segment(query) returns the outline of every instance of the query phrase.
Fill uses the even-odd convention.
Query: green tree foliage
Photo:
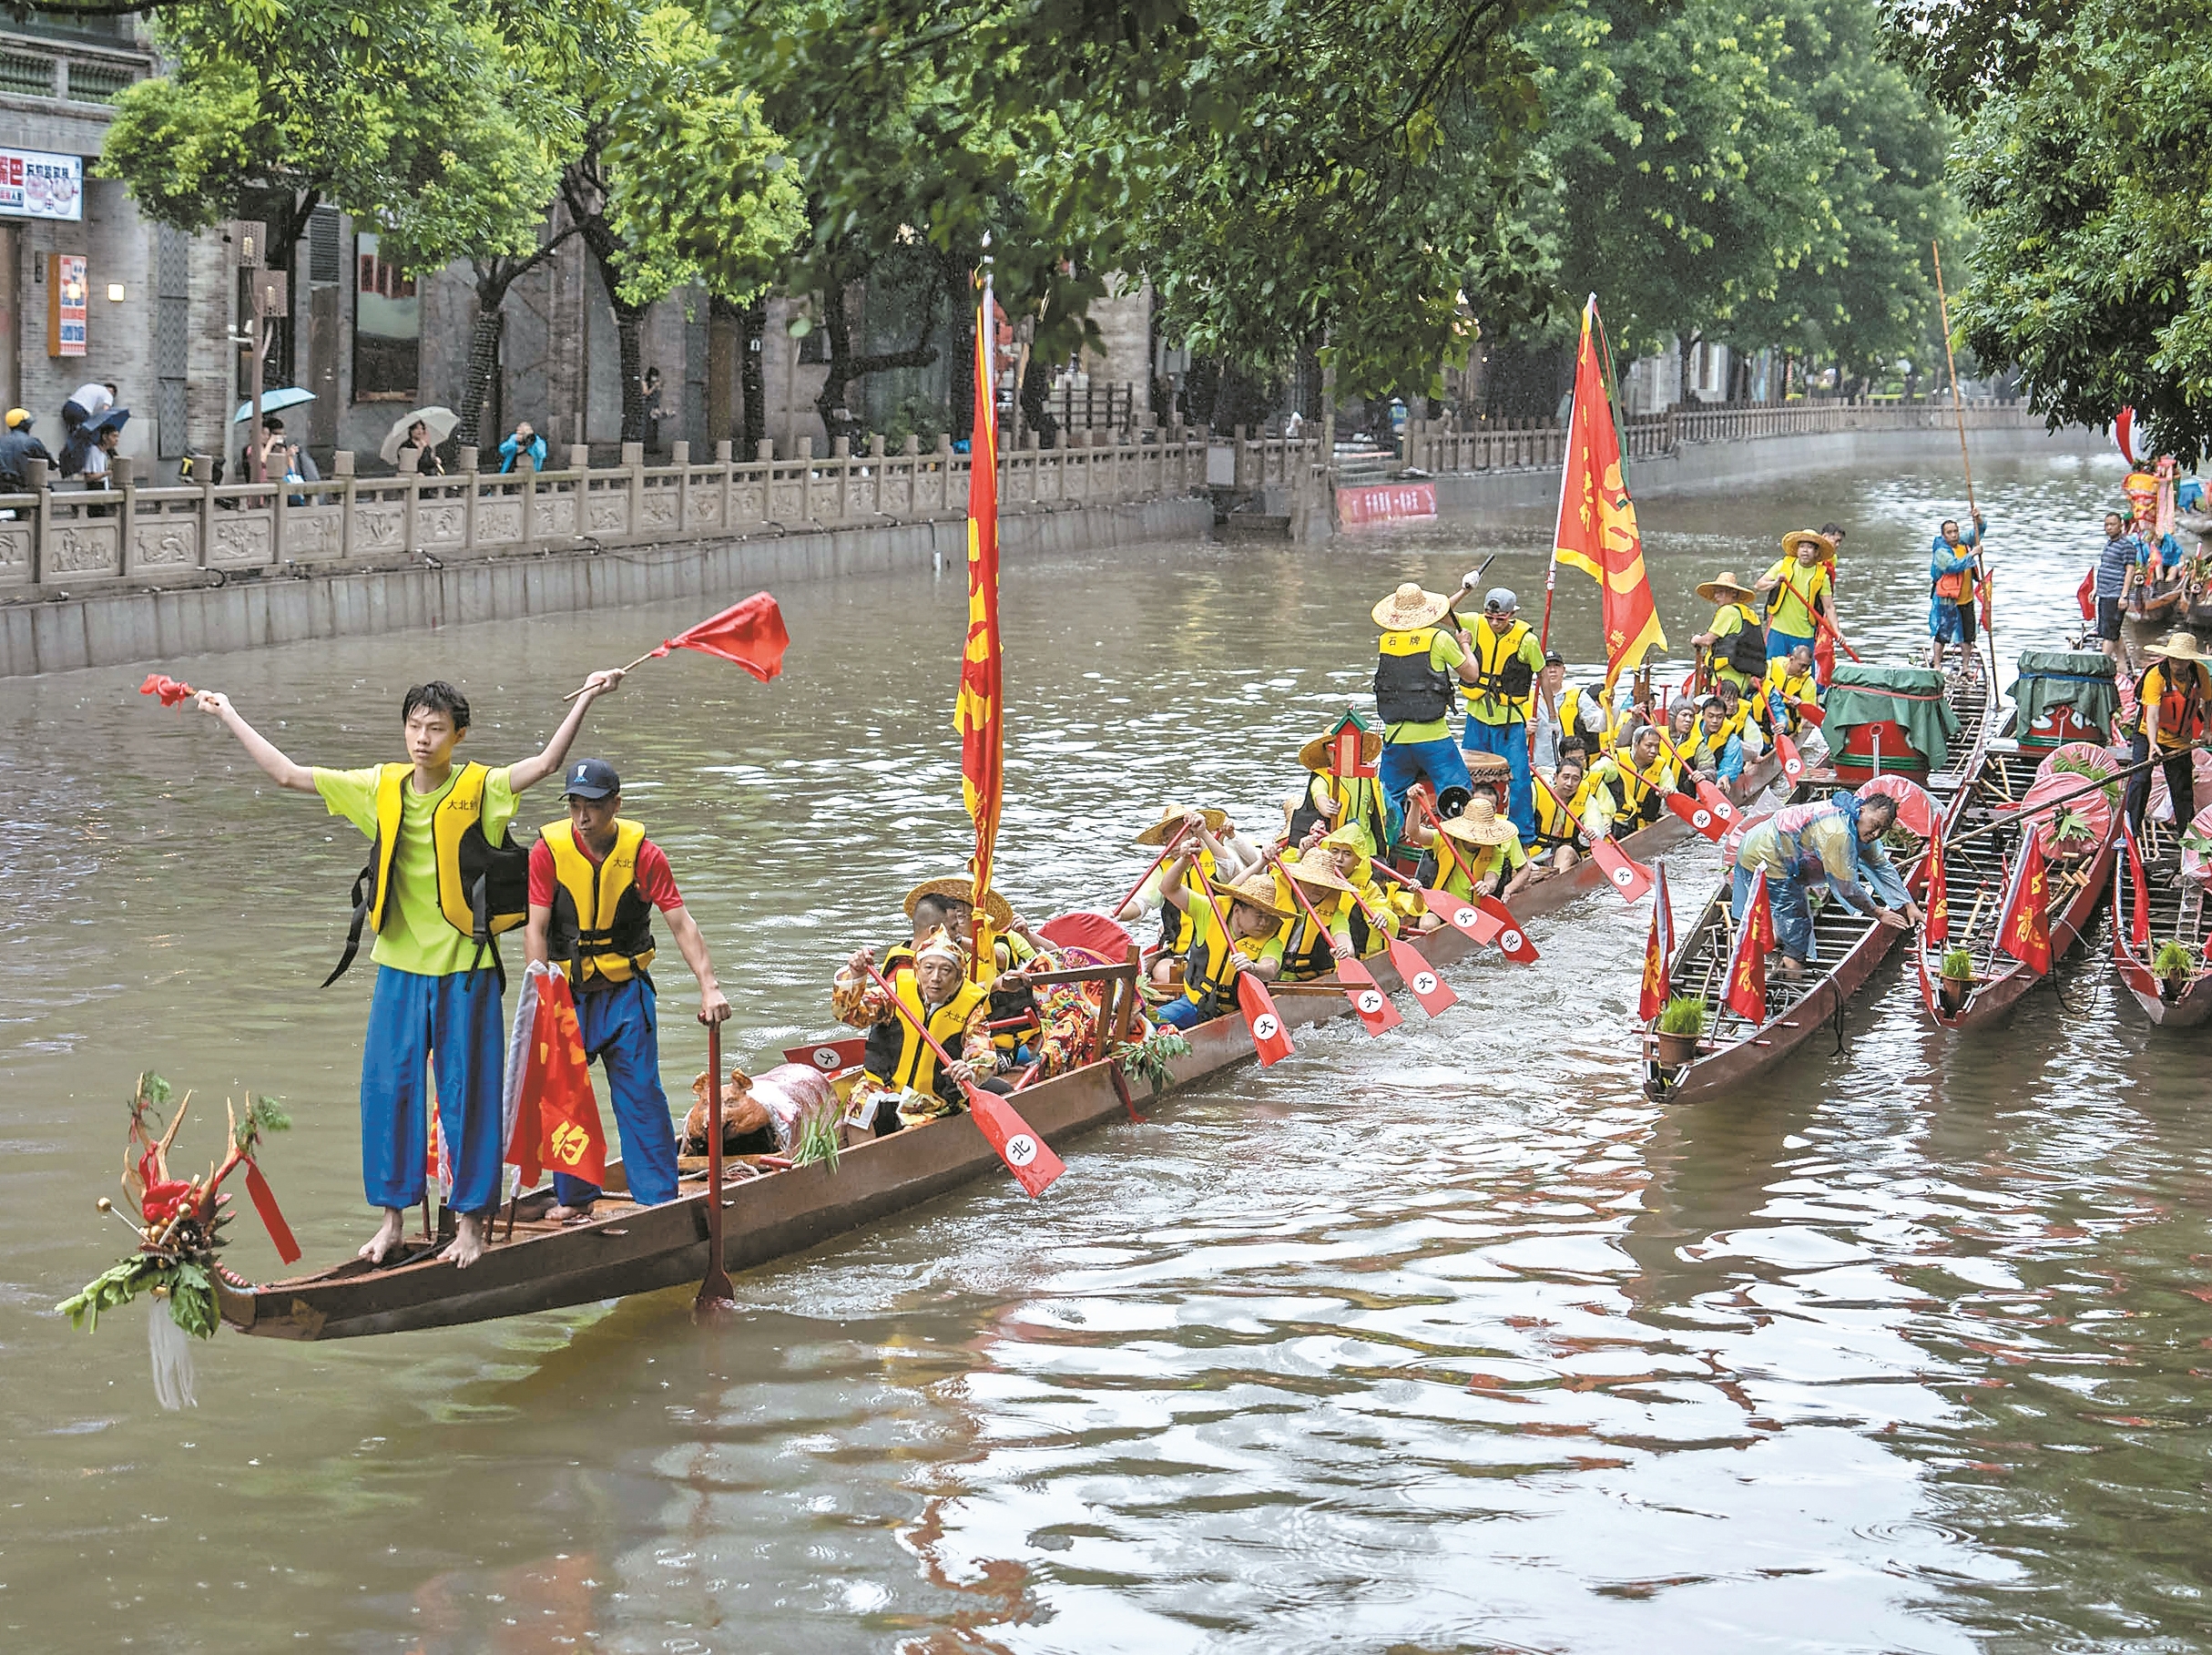
[[[1967,114],[1952,175],[1980,234],[1970,281],[1953,303],[1954,322],[1983,363],[2020,368],[2033,404],[2052,421],[2107,424],[2125,404],[2148,417],[2157,444],[2191,463],[2212,448],[2212,106],[2205,95],[2202,7],[2175,0],[2087,0],[2055,18],[2036,7],[1983,3],[1965,7],[1955,30],[1922,25],[1903,38],[1930,83]],[[2012,42],[1993,58],[1990,40]]]
[[[269,227],[271,250],[289,248],[323,201],[381,225],[397,259],[415,268],[433,268],[459,257],[525,253],[534,245],[557,170],[561,122],[545,87],[507,53],[493,18],[442,0],[349,0],[293,9],[273,23],[257,4],[209,0],[162,12],[155,28],[168,70],[121,93],[99,169],[124,181],[147,217],[192,231],[239,215],[266,190],[290,191],[293,212]]]

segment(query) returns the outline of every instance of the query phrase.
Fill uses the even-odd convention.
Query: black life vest
[[[1724,659],[1728,667],[1749,681],[1762,680],[1767,669],[1767,640],[1758,624],[1741,605],[1736,605],[1737,609],[1745,616],[1743,625],[1736,631],[1727,635],[1724,640]]]
[[[548,930],[548,955],[564,965],[573,989],[580,993],[603,988],[645,976],[655,953],[650,920],[652,907],[636,887],[636,865],[646,831],[640,823],[617,818],[615,844],[595,866],[566,819],[546,824],[540,831],[554,860],[556,880]]]
[[[527,918],[528,850],[513,843],[511,824],[497,845],[488,843],[481,828],[488,766],[472,761],[457,768],[433,811],[432,822],[439,907],[446,922],[478,945],[471,970],[479,968],[487,950],[504,987],[504,966],[493,939]],[[381,931],[388,910],[403,811],[403,792],[413,771],[411,764],[387,764],[379,768],[376,801],[377,831],[368,861],[355,879],[351,896],[352,911],[346,944],[340,960],[322,986],[326,987],[345,973],[358,954],[363,926]]]
[[[1382,634],[1379,641],[1379,664],[1372,680],[1378,712],[1386,724],[1429,722],[1445,718],[1453,708],[1455,675],[1449,670],[1432,668],[1430,651],[1438,628],[1427,628]]]
[[[1326,831],[1352,823],[1365,826],[1376,846],[1389,843],[1387,810],[1376,778],[1363,775],[1347,780],[1318,773],[1310,778],[1297,807],[1291,811],[1285,838],[1289,845],[1302,844],[1308,833],[1318,823]],[[1315,801],[1316,788],[1326,789],[1333,800],[1349,787],[1351,804],[1340,818],[1326,814]]]

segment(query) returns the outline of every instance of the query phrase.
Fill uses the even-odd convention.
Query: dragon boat
[[[1800,979],[1768,978],[1765,1017],[1750,1020],[1728,1006],[1720,995],[1736,940],[1729,903],[1733,873],[1728,871],[1682,939],[1667,970],[1667,996],[1703,1000],[1715,1008],[1687,1064],[1664,1061],[1656,1030],[1645,1029],[1645,1090],[1669,1102],[1709,1098],[1735,1089],[1788,1058],[1832,1021],[1841,1037],[1846,1012],[1901,934],[1840,904],[1826,904],[1813,915],[1814,958]],[[1830,780],[1859,786],[1882,776],[1901,797],[1899,825],[1911,845],[1891,854],[1909,889],[1920,889],[1927,841],[1956,809],[1981,761],[1996,704],[1995,689],[1982,673],[1942,674],[1921,668],[1839,668],[1830,703],[1828,728],[1835,736],[1836,766],[1808,777],[1809,787]],[[1900,768],[1881,768],[1885,753],[1906,761]],[[1881,729],[1862,738],[1861,729],[1880,721]]]
[[[629,1202],[620,1162],[609,1162],[602,1199],[584,1223],[550,1222],[551,1190],[535,1191],[499,1213],[485,1253],[465,1270],[434,1255],[453,1236],[449,1214],[433,1234],[416,1233],[382,1264],[352,1259],[325,1271],[262,1284],[220,1272],[216,1292],[223,1321],[235,1331],[260,1337],[313,1342],[490,1321],[698,1282],[708,1265],[708,1213],[703,1160],[685,1160],[677,1200],[645,1208]],[[778,1166],[775,1159],[737,1158],[725,1190],[725,1267],[735,1272],[789,1256],[1004,1171],[1000,1158],[971,1117],[961,1113],[842,1149],[833,1165]],[[1231,1014],[1186,1032],[1189,1050],[1150,1077],[1133,1074],[1108,1040],[1076,1068],[1021,1088],[1014,1100],[1032,1130],[1056,1148],[1089,1131],[1137,1116],[1137,1106],[1192,1087],[1255,1055],[1244,1020]],[[1294,1030],[1351,1013],[1344,985],[1332,975],[1275,987],[1281,1021]],[[1523,922],[1555,913],[1607,884],[1603,870],[1590,860],[1516,894],[1514,916]],[[1132,962],[1086,973],[1106,986],[1099,1027],[1126,1034],[1135,1006]],[[841,1037],[785,1051],[785,1060],[848,1080],[861,1043]],[[1413,939],[1433,967],[1461,964],[1482,948],[1468,935],[1448,926]],[[1630,856],[1648,861],[1691,831],[1671,816],[1619,842]],[[1739,801],[1756,799],[1780,773],[1770,752],[1748,765],[1734,789]],[[1362,961],[1385,994],[1405,986],[1385,952]]]

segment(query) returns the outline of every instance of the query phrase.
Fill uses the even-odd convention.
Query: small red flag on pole
[[[748,598],[661,644],[645,659],[661,658],[678,648],[713,655],[736,663],[759,681],[766,682],[780,675],[782,659],[790,641],[778,606],[771,596],[763,591]]]
[[[1669,964],[1675,948],[1671,906],[1662,862],[1656,865],[1656,880],[1650,930],[1647,940],[1638,1016],[1647,1023],[1656,1017],[1669,996]]]

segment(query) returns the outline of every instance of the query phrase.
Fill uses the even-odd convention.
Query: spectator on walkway
[[[82,428],[91,443],[81,467],[87,489],[105,489],[112,486],[110,461],[119,449],[123,427],[128,417],[127,409],[111,409]]]
[[[16,408],[6,412],[4,433],[0,433],[0,492],[26,493],[32,489],[27,472],[28,462],[38,459],[51,465],[54,460],[40,440],[32,434],[33,415],[25,409]]]
[[[62,405],[61,415],[66,433],[72,434],[102,416],[115,406],[118,388],[112,383],[91,382],[78,387]]]
[[[320,472],[311,455],[287,439],[283,421],[272,413],[262,417],[263,434],[260,448],[264,465],[264,480],[294,482],[320,480]],[[241,452],[241,478],[250,478],[253,474],[253,450],[250,445]],[[288,495],[288,505],[301,506],[308,504],[305,495]]]
[[[502,461],[502,474],[515,471],[519,455],[527,453],[535,469],[543,471],[547,456],[547,446],[543,437],[537,434],[529,422],[525,421],[517,424],[513,434],[502,441],[499,446]]]
[[[409,427],[405,439],[399,448],[400,470],[403,473],[409,468],[406,457],[411,452],[417,455],[413,469],[421,475],[443,475],[445,469],[432,438],[426,422],[418,419]]]

